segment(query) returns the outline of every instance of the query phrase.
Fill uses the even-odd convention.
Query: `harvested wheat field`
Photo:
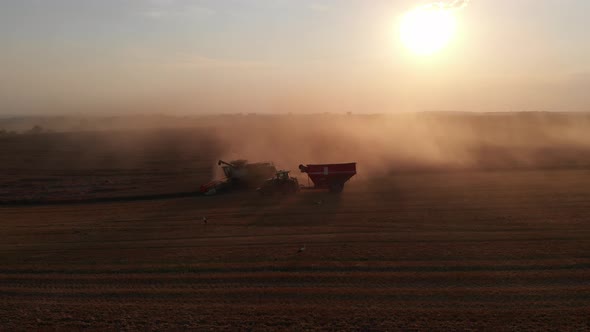
[[[0,0],[0,332],[7,331],[483,331],[590,331],[590,0],[418,0]]]
[[[529,159],[525,167],[511,167],[504,157],[502,167],[458,169],[443,161],[433,167],[378,172],[378,162],[365,160],[361,154],[350,158],[358,162],[358,172],[341,195],[304,190],[295,195],[263,197],[247,191],[209,197],[168,194],[196,192],[199,184],[212,178],[215,160],[227,154],[223,143],[177,145],[188,137],[184,130],[179,134],[166,134],[137,150],[112,144],[106,149],[98,137],[76,134],[13,137],[2,140],[2,147],[13,157],[4,166],[0,212],[0,330],[247,330],[262,331],[349,330],[372,331],[411,330],[590,330],[590,171],[582,161],[574,166],[541,164],[537,159]],[[96,143],[85,159],[73,157],[88,149],[91,139]],[[191,142],[204,142],[212,136],[197,134]],[[314,151],[307,151],[302,163],[314,157]],[[26,140],[39,140],[43,136],[44,147]],[[577,145],[569,151],[588,151]],[[122,162],[131,156],[137,157],[134,162]],[[38,161],[29,164],[25,155]],[[40,150],[31,155],[32,146]],[[457,146],[453,141],[443,146]]]

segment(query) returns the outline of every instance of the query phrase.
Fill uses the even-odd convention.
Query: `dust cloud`
[[[217,143],[222,149],[222,159],[248,159],[254,161],[272,161],[280,168],[295,170],[300,163],[323,163],[357,162],[359,172],[376,175],[394,172],[444,171],[473,169],[482,170],[536,168],[576,168],[590,166],[590,116],[583,114],[531,113],[497,113],[477,114],[455,113],[418,113],[397,115],[355,116],[316,115],[275,117],[270,119],[247,117],[220,124],[215,130]]]
[[[380,181],[384,176],[408,173],[549,169],[590,169],[590,115],[581,113],[404,113],[387,115],[300,114],[296,115],[220,115],[203,117],[133,116],[117,118],[68,119],[64,122],[60,118],[0,120],[0,149],[4,152],[0,157],[0,201],[86,198],[188,192],[195,192],[203,184],[223,177],[216,161],[244,159],[254,162],[273,162],[278,169],[291,170],[293,175],[306,183],[306,176],[298,171],[298,164],[357,162],[355,182]],[[17,126],[24,129],[17,133],[13,132]]]
[[[0,128],[22,128],[21,134],[15,135],[4,133],[0,138],[3,151],[13,151],[3,157],[4,166],[13,169],[29,169],[36,175],[41,167],[50,170],[93,169],[116,169],[169,171],[204,174],[207,168],[207,178],[219,177],[217,162],[220,158],[229,161],[239,159],[274,162],[278,168],[297,172],[298,164],[357,162],[359,175],[368,176],[401,172],[445,171],[472,169],[483,170],[537,168],[577,168],[590,167],[590,115],[583,113],[454,113],[434,112],[430,113],[405,113],[385,115],[328,114],[266,115],[224,115],[193,117],[145,116],[76,119],[66,118],[22,119],[0,120]],[[44,130],[40,133],[30,134],[24,129],[38,124]]]

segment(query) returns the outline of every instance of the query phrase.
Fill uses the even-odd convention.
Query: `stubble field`
[[[150,144],[132,145],[133,140],[108,137],[116,143],[105,147],[105,139],[86,134],[16,137],[2,141],[4,163],[0,211],[0,330],[56,329],[125,330],[195,329],[200,330],[410,330],[590,330],[590,171],[582,157],[566,168],[560,158],[557,168],[528,162],[527,167],[468,168],[422,169],[379,172],[378,162],[358,159],[358,174],[339,195],[307,190],[293,196],[262,197],[247,191],[211,197],[168,197],[163,194],[194,192],[200,183],[215,177],[214,161],[227,155],[225,147],[202,130],[161,135]],[[134,200],[123,199],[148,193],[154,196]],[[102,142],[88,152],[90,139]],[[585,146],[575,146],[571,151],[587,151]]]

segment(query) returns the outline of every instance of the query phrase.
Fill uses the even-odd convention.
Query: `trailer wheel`
[[[344,184],[342,183],[332,183],[330,186],[330,192],[335,193],[341,193],[343,190]]]

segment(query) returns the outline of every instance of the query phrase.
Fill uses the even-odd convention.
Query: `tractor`
[[[288,194],[292,194],[298,192],[300,188],[299,183],[297,179],[289,176],[289,171],[283,170],[276,172],[275,176],[265,181],[257,190],[261,195],[271,195],[277,193]]]

